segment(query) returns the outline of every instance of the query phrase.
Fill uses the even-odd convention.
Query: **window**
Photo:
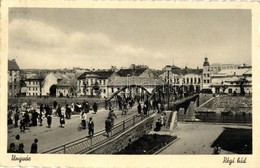
[[[206,80],[204,80],[204,83],[206,83]]]
[[[209,73],[208,75],[207,73],[207,77],[210,77]]]
[[[114,88],[112,86],[111,91],[113,94],[114,92]]]
[[[106,93],[106,89],[104,89],[103,92]]]
[[[187,84],[189,84],[189,78],[187,78]]]
[[[204,77],[206,77],[206,74],[204,74]]]
[[[207,83],[210,83],[209,79],[208,81],[207,79]]]
[[[192,85],[193,82],[193,78],[190,79]]]
[[[232,89],[230,89],[232,88],[228,89],[228,93],[232,93]]]
[[[194,78],[194,84],[196,84],[197,80],[197,78]]]

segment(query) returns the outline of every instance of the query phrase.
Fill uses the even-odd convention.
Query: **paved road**
[[[174,143],[158,154],[212,154],[214,149],[210,147],[212,144],[218,137],[222,132],[224,129],[224,127],[235,128],[243,128],[252,129],[252,127],[248,126],[239,125],[221,124],[199,123],[178,123],[178,125],[174,130],[172,134],[172,135],[176,135],[179,139]],[[221,150],[221,154],[233,154],[229,151]]]
[[[24,133],[21,133],[19,128],[13,128],[8,130],[8,145],[14,141],[17,134],[20,134],[21,142],[24,143],[24,149],[25,153],[29,153],[31,144],[36,137],[39,140],[38,145],[38,153],[40,153],[67,143],[80,138],[84,137],[88,135],[88,130],[78,131],[78,126],[80,122],[80,115],[73,115],[71,119],[65,121],[66,123],[64,128],[59,127],[60,125],[59,121],[59,117],[53,117],[52,122],[51,128],[47,128],[47,121],[45,118],[43,121],[43,126],[32,127]],[[98,110],[97,114],[95,114],[91,111],[88,115],[88,117],[92,117],[95,125],[95,133],[104,130],[105,126],[104,122],[109,112],[103,108],[103,109]],[[117,119],[115,120],[115,124],[132,117],[132,116],[137,114],[137,107],[135,106],[128,111],[127,115],[121,116],[121,112],[117,108],[114,113],[117,115]]]

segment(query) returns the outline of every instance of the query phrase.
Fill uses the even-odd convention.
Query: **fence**
[[[181,122],[188,121],[208,122],[225,123],[246,123],[251,124],[252,122],[252,116],[250,115],[244,115],[246,116],[240,115],[233,115],[229,116],[219,115],[185,115],[177,115],[177,120]]]
[[[131,127],[142,121],[144,118],[149,116],[149,112],[147,116],[134,116],[122,122],[117,124],[112,128],[109,138],[107,137],[105,132],[104,130],[97,133],[92,137],[84,137],[68,143],[55,148],[44,152],[42,153],[61,154],[79,154],[84,153],[93,148],[100,145],[105,142],[110,140],[112,138],[121,133],[122,133]]]

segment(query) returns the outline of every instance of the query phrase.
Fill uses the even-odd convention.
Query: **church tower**
[[[203,84],[202,88],[205,89],[209,89],[210,87],[211,82],[211,78],[210,65],[207,57],[206,55],[203,65],[203,72],[202,76],[203,75],[202,77],[203,81],[202,79]]]

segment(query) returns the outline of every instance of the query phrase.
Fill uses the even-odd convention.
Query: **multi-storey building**
[[[25,80],[26,86],[26,96],[41,96],[42,94],[42,87],[45,76],[46,75],[40,74],[35,74],[29,77]]]
[[[181,69],[175,66],[170,66],[172,67],[170,71],[166,71],[164,67],[164,70],[163,72],[160,76],[167,84],[168,80],[169,77],[169,84],[174,87],[183,87],[189,90],[191,89],[197,92],[199,92],[202,88],[202,76],[203,70],[198,68],[197,69],[193,69],[185,67],[184,69]]]
[[[207,57],[206,56],[203,64],[203,68],[202,83],[202,88],[205,89],[210,89],[211,79],[211,74],[210,65]]]
[[[20,79],[21,71],[18,65],[14,59],[12,60],[8,60],[8,95],[12,97],[17,96],[19,95],[20,91]]]
[[[108,93],[107,94],[108,90],[107,86],[108,80],[112,80],[110,79],[118,75],[114,72],[116,71],[108,70],[99,70],[95,71],[85,72],[77,78],[77,96],[92,96],[107,97]]]
[[[211,88],[213,93],[227,93],[232,94],[237,93],[248,94],[252,93],[252,72],[251,68],[244,68],[242,69],[235,69],[223,70],[216,74],[212,75],[212,79]]]

